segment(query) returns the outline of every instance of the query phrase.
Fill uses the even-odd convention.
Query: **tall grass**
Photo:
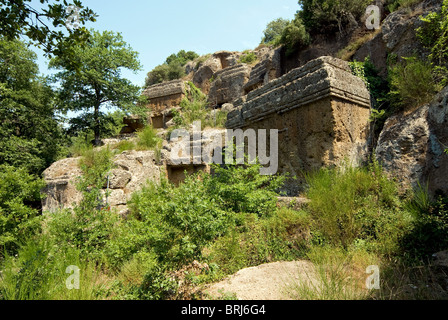
[[[366,168],[354,168],[347,166],[341,169],[323,169],[307,176],[309,188],[306,194],[310,201],[308,209],[316,224],[316,229],[324,236],[324,241],[330,244],[347,248],[359,239],[379,241],[387,234],[397,232],[407,215],[400,208],[400,202],[396,183],[388,179],[379,164],[375,163]],[[397,230],[389,230],[388,227],[397,228]]]
[[[367,266],[376,264],[378,263],[373,256],[363,252],[348,252],[340,248],[328,246],[320,247],[315,246],[311,250],[307,256],[314,266],[312,270],[299,275],[299,281],[294,283],[286,288],[292,298],[300,300],[364,300],[370,298],[373,293],[366,288],[366,280],[367,276],[365,272]]]
[[[96,264],[80,258],[80,253],[78,249],[65,246],[61,250],[56,243],[51,241],[44,236],[36,241],[34,239],[24,244],[17,256],[7,256],[0,267],[2,271],[0,278],[0,299],[11,300],[91,300],[101,298],[101,290],[105,289],[106,279],[98,270],[100,270]],[[66,272],[68,266],[77,266],[80,270],[79,289],[68,289],[67,284],[68,279],[71,274]]]
[[[421,106],[431,101],[436,93],[441,90],[440,84],[436,82],[433,73],[433,66],[430,62],[421,60],[416,57],[404,58],[404,61],[394,66],[390,69],[391,93],[392,98],[398,106],[404,107],[408,110],[412,110],[417,107]]]

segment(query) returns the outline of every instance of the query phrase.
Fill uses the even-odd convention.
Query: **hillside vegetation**
[[[372,157],[360,167],[323,168],[306,174],[305,203],[281,203],[281,188],[288,176],[260,176],[258,164],[212,166],[213,174],[201,172],[190,175],[177,186],[162,176],[160,184],[148,181],[142,189],[132,194],[129,216],[123,217],[102,202],[108,174],[113,168],[113,156],[128,150],[154,150],[158,158],[164,141],[155,129],[146,123],[133,139],[121,141],[112,146],[95,147],[101,138],[116,137],[123,126],[123,116],[146,113],[144,96],[117,71],[121,65],[133,70],[140,68],[136,53],[118,35],[93,32],[91,47],[78,46],[76,58],[68,48],[52,62],[63,70],[59,75],[65,82],[60,91],[49,85],[56,80],[39,76],[35,54],[20,41],[8,39],[0,32],[0,244],[0,300],[147,300],[210,299],[204,290],[210,284],[221,280],[241,269],[272,262],[306,260],[315,266],[320,285],[301,283],[287,289],[292,299],[363,299],[378,300],[409,299],[448,299],[446,267],[434,265],[432,255],[448,249],[448,195],[442,193],[431,196],[426,185],[406,190]],[[368,57],[363,61],[349,61],[353,73],[363,79],[371,94],[374,103],[371,118],[376,138],[388,117],[399,112],[408,112],[431,101],[436,93],[448,84],[448,0],[444,0],[442,10],[424,16],[416,33],[427,53],[405,57],[389,56],[386,76],[380,74]],[[346,32],[354,20],[359,21],[371,0],[299,0],[300,8],[293,20],[278,19],[268,24],[262,39],[263,45],[282,46],[286,56],[291,56],[310,45],[321,35]],[[43,170],[57,160],[68,157],[79,157],[80,176],[75,187],[82,195],[82,201],[72,209],[61,208],[55,212],[42,212]],[[224,127],[226,113],[219,113],[211,120],[205,95],[192,83],[188,82],[188,93],[173,114],[173,129],[189,127],[195,120],[201,120],[204,126]],[[184,77],[186,63],[199,63],[203,58],[194,52],[182,50],[147,74],[145,87]],[[386,13],[411,8],[419,2],[414,0],[387,0]],[[366,281],[372,266],[379,267],[381,278],[380,288],[366,289]],[[119,56],[108,55],[110,50],[96,51],[112,38],[119,47]],[[85,114],[64,124],[62,112],[85,109]],[[357,41],[341,52],[348,60],[365,39]],[[238,62],[253,65],[258,62],[256,54],[246,52]],[[118,111],[106,113],[99,112],[100,103],[107,105],[117,100]],[[69,290],[69,286],[78,286],[69,275],[74,270],[80,270],[79,289]],[[83,62],[93,62],[107,74],[83,68]],[[72,97],[87,97],[90,104]],[[93,116],[87,112],[88,107],[94,108]]]

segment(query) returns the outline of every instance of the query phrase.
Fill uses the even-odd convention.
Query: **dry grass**
[[[381,32],[381,28],[372,32],[361,36],[359,35],[354,39],[344,48],[339,51],[336,55],[336,57],[343,60],[348,61],[351,59],[358,49],[368,42],[372,40],[377,34]]]

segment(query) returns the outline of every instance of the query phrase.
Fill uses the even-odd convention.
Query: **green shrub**
[[[189,61],[193,61],[200,56],[195,52],[191,51],[186,52],[185,50],[180,50],[177,54],[173,54],[169,56],[166,60],[166,64],[177,63],[181,65],[181,66],[185,66]]]
[[[169,64],[164,64],[157,66],[151,71],[147,75],[145,82],[145,86],[147,87],[167,81],[179,79],[185,76],[185,70],[180,64],[176,63]]]
[[[161,261],[173,263],[186,263],[200,257],[203,246],[225,232],[227,228],[231,215],[226,214],[206,192],[203,183],[196,177],[190,176],[179,187],[175,187],[166,182],[159,186],[151,184],[132,196],[131,207],[134,216],[146,224],[149,236],[148,242],[158,256]]]
[[[74,246],[80,249],[83,254],[98,258],[102,255],[102,250],[109,240],[119,220],[118,216],[115,212],[111,212],[108,204],[104,201],[105,195],[102,189],[106,184],[108,174],[112,168],[112,152],[107,148],[102,148],[98,150],[94,149],[85,154],[80,160],[80,166],[83,174],[77,183],[77,189],[82,192],[82,201],[72,210],[64,210],[51,214],[47,223],[48,229],[47,231],[52,238],[58,239],[65,245]]]
[[[292,54],[302,47],[306,46],[310,44],[311,40],[310,36],[305,27],[302,21],[299,17],[296,17],[284,30],[279,40],[279,44],[284,45],[286,49],[286,55],[288,56]]]
[[[352,21],[360,21],[361,16],[364,14],[367,7],[371,2],[370,0],[299,0],[302,10],[298,12],[298,15],[302,20],[306,30],[312,34],[339,31],[343,31],[346,25]]]
[[[391,90],[390,94],[395,105],[409,109],[410,109],[429,103],[437,92],[441,90],[440,84],[435,81],[433,74],[433,68],[430,62],[424,61],[414,57],[408,57],[402,62],[397,64],[391,68],[389,74],[390,78]]]
[[[130,206],[133,217],[139,221],[137,225],[140,230],[147,230],[145,240],[158,256],[160,261],[173,264],[184,263],[201,258],[202,249],[217,238],[225,234],[230,227],[234,225],[237,212],[252,213],[262,216],[269,216],[275,212],[277,199],[274,191],[281,183],[281,178],[273,179],[259,174],[259,165],[248,168],[231,168],[227,169],[216,167],[214,176],[204,173],[187,177],[185,181],[176,187],[165,181],[159,186],[152,183],[133,195]],[[142,241],[137,240],[138,246],[142,246]]]
[[[55,242],[44,236],[40,236],[35,239],[31,238],[22,246],[16,256],[7,256],[0,266],[2,272],[0,275],[0,299],[11,300],[91,300],[102,298],[102,286],[104,283],[101,278],[101,274],[96,267],[95,262],[89,262],[81,258],[80,250],[66,246],[61,247],[57,238]],[[70,274],[66,273],[68,266],[77,266],[80,270],[79,289],[75,289],[69,290],[66,286],[66,282]]]
[[[255,53],[253,52],[246,52],[248,53],[243,53],[245,54],[241,57],[239,62],[242,63],[249,64],[251,65],[255,63],[258,59]]]
[[[230,166],[225,168],[217,165],[213,165],[214,177],[204,181],[208,193],[213,196],[222,209],[237,212],[242,212],[255,213],[260,216],[268,216],[274,212],[276,208],[278,192],[276,192],[281,186],[285,179],[283,176],[263,176],[259,174],[260,165],[252,165],[247,167],[241,166]]]
[[[347,248],[356,242],[364,239],[372,244],[372,249],[390,252],[394,250],[398,237],[405,233],[410,222],[409,215],[404,211],[400,209],[400,200],[397,195],[397,187],[395,183],[387,178],[378,164],[374,163],[368,168],[356,168],[346,167],[342,169],[323,169],[316,173],[308,175],[307,180],[309,188],[306,194],[310,201],[308,208],[316,224],[315,228],[322,234],[324,242]],[[387,242],[388,246],[384,246]]]
[[[40,179],[30,174],[23,168],[16,168],[2,164],[0,167],[0,258],[6,250],[6,252],[13,254],[17,251],[19,243],[27,238],[40,228],[40,222],[38,218],[40,214],[39,210],[41,199],[40,191],[44,187],[45,183]]]
[[[263,33],[264,35],[262,40],[261,43],[268,44],[273,44],[278,43],[281,36],[285,28],[289,25],[290,21],[286,19],[280,18],[277,19],[272,21],[266,26],[266,28]]]
[[[114,150],[115,149],[119,151],[119,153],[130,150],[135,150],[137,147],[134,141],[128,140],[123,140],[114,146]]]
[[[72,157],[78,157],[83,155],[88,151],[93,149],[93,145],[91,141],[93,141],[94,137],[93,131],[82,133],[81,133],[77,136],[71,137],[71,143],[69,147],[68,148],[68,155]]]
[[[138,150],[154,150],[161,147],[162,140],[157,134],[157,130],[155,129],[151,126],[146,126],[145,128],[138,132],[137,133],[137,142],[136,142]]]
[[[419,186],[413,193],[412,197],[407,204],[407,208],[413,215],[415,219],[412,231],[407,234],[402,240],[401,244],[403,251],[409,259],[418,261],[430,259],[432,254],[444,250],[448,247],[448,239],[446,236],[448,233],[448,198],[438,194],[435,199],[431,199],[428,193],[427,187]]]
[[[145,82],[146,87],[166,81],[180,79],[186,75],[184,66],[187,62],[192,61],[199,57],[195,52],[191,51],[185,52],[183,49],[176,54],[172,54],[166,59],[165,63],[155,67],[152,71],[148,73]]]
[[[448,84],[448,8],[448,0],[444,0],[443,3],[441,12],[439,13],[434,12],[429,14],[421,20],[424,22],[424,26],[417,29],[417,35],[418,37],[425,47],[431,51],[429,58],[433,64],[436,80],[441,82],[442,88]]]
[[[388,81],[379,75],[378,71],[371,61],[370,57],[366,57],[364,61],[357,61],[349,62],[352,72],[364,81],[371,95],[372,105],[370,120],[372,124],[374,136],[378,137],[384,126],[385,121],[392,111],[390,107],[390,99],[389,95],[390,89]]]

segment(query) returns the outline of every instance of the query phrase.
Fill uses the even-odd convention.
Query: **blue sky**
[[[144,84],[146,73],[165,61],[166,57],[183,49],[194,51],[201,55],[221,50],[240,51],[257,47],[260,42],[266,25],[271,21],[278,18],[292,19],[299,8],[298,0],[229,0],[225,1],[203,0],[171,0],[167,1],[119,0],[83,0],[83,4],[91,9],[99,15],[96,22],[87,24],[87,28],[93,28],[100,31],[109,30],[122,33],[124,39],[139,55],[143,70],[136,74],[129,72],[123,72],[123,76],[140,86]],[[42,73],[47,74],[46,61],[40,54],[38,62]]]

